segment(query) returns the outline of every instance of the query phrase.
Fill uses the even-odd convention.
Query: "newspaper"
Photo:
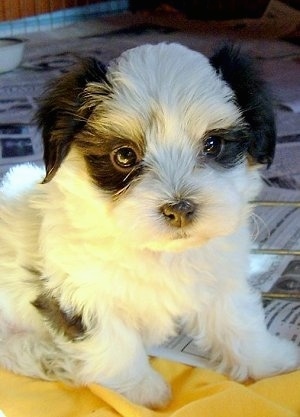
[[[273,163],[269,169],[264,172],[264,176],[270,185],[282,188],[300,190],[300,134],[294,134],[294,135],[279,137],[277,142],[275,158]]]
[[[27,162],[41,163],[42,160],[43,150],[42,142],[40,137],[40,133],[35,125],[25,124],[2,124],[0,127],[0,177],[14,165]]]

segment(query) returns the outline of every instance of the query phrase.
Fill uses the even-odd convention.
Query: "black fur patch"
[[[93,59],[87,59],[82,62],[78,69],[65,75],[60,79],[55,81],[46,93],[45,98],[41,100],[40,108],[36,116],[38,124],[42,131],[44,146],[44,158],[46,169],[45,183],[51,180],[69,151],[75,135],[83,129],[93,109],[91,108],[84,111],[80,111],[82,104],[82,94],[88,82],[106,83],[108,85],[106,77],[106,70],[103,64]]]
[[[270,165],[273,159],[275,150],[276,132],[273,108],[271,99],[265,83],[261,78],[257,69],[252,59],[247,55],[240,52],[239,48],[231,45],[226,45],[219,50],[210,60],[214,68],[221,74],[223,79],[230,85],[235,94],[237,103],[242,111],[245,120],[250,128],[249,135],[249,143],[248,152],[255,161],[259,163]]]
[[[223,168],[232,168],[243,161],[247,152],[249,145],[249,138],[245,129],[246,128],[238,128],[230,130],[220,130],[208,132],[205,136],[212,136],[220,138],[223,142],[223,147],[220,155],[215,158],[213,162],[218,164]]]
[[[32,303],[34,307],[36,307],[53,329],[58,333],[62,333],[64,336],[73,341],[78,339],[82,339],[86,333],[86,329],[83,323],[81,315],[75,314],[71,314],[61,309],[61,307],[58,302],[53,296],[42,294]]]
[[[111,137],[107,137],[107,134],[101,133],[101,131],[89,131],[89,125],[78,137],[76,141],[76,146],[85,159],[89,174],[95,184],[102,189],[114,194],[115,194],[127,189],[131,182],[139,176],[142,172],[142,164],[139,164],[128,172],[123,172],[117,169],[113,164],[109,155],[116,149],[123,146],[129,146],[137,149],[139,154],[143,156],[143,151],[137,144],[137,143],[124,138],[119,138],[115,137],[113,131]]]
[[[99,155],[86,155],[86,160],[89,172],[94,182],[103,189],[114,194],[116,194],[124,190],[125,191],[133,180],[137,178],[142,172],[142,167],[136,167],[132,169],[129,173],[125,174],[116,170],[111,162],[109,155],[97,156]]]

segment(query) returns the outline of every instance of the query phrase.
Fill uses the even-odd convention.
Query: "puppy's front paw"
[[[126,396],[129,400],[133,402],[153,409],[162,408],[167,405],[171,398],[171,390],[169,386],[159,374],[152,369],[137,385],[135,385],[129,389],[122,391],[122,394]]]
[[[264,347],[263,342],[260,348],[261,351],[254,357],[252,367],[250,364],[249,374],[252,378],[257,379],[291,371],[299,368],[300,362],[300,352],[298,347],[293,343],[287,340],[278,338],[274,336],[271,336],[271,343]]]

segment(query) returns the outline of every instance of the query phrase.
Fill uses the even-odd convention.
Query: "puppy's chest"
[[[187,271],[181,271],[173,266],[165,265],[158,259],[149,261],[145,256],[138,261],[129,259],[125,266],[122,262],[117,262],[113,265],[103,263],[97,275],[95,273],[90,288],[94,293],[94,307],[100,323],[103,312],[117,317],[128,326],[137,330],[143,338],[145,344],[153,344],[160,343],[176,333],[179,320],[195,307],[194,302],[193,280],[188,275]],[[86,301],[86,305],[90,304],[91,296]]]
[[[146,253],[137,255],[118,251],[118,257],[100,256],[91,258],[85,262],[74,262],[71,269],[59,274],[48,274],[52,277],[47,283],[48,290],[56,297],[60,299],[67,308],[72,304],[72,309],[75,313],[85,315],[83,310],[89,311],[88,316],[97,317],[97,321],[100,325],[104,316],[109,320],[116,316],[128,326],[137,330],[141,335],[146,344],[160,343],[176,332],[178,321],[192,309],[195,308],[195,297],[194,284],[196,280],[195,274],[187,268],[183,262],[178,262],[177,256],[166,261],[158,255]]]
[[[135,327],[139,332],[144,340],[145,344],[160,343],[170,336],[174,335],[177,331],[179,321],[194,308],[194,294],[192,282],[179,273],[174,274],[171,268],[159,267],[153,264],[143,276],[141,271],[120,271],[119,280],[119,284],[114,287],[112,295],[117,314],[129,325]]]

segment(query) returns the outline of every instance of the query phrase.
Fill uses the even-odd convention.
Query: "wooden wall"
[[[0,21],[14,20],[25,17],[32,16],[55,11],[62,9],[73,7],[82,6],[100,2],[99,0],[0,0]]]

